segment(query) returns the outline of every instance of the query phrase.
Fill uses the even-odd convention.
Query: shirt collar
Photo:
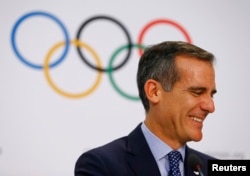
[[[141,128],[144,135],[151,151],[154,157],[157,161],[163,158],[164,156],[165,158],[167,154],[172,151],[172,148],[165,143],[159,138],[150,131],[145,124],[146,123],[142,123]],[[182,161],[184,161],[185,155],[185,146],[182,147],[177,150],[181,153],[182,157]]]

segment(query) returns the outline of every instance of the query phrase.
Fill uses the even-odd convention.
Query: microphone
[[[200,176],[204,176],[204,175],[201,170],[202,166],[202,162],[200,158],[196,155],[194,154],[190,154],[188,157],[188,164],[194,172],[194,173],[198,173]]]

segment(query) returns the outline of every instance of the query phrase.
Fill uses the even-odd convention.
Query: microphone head
[[[201,160],[198,156],[194,154],[190,154],[188,157],[188,161],[187,159],[188,164],[193,171],[199,171],[202,167],[202,161]]]

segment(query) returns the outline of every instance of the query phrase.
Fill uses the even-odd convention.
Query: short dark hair
[[[213,54],[199,47],[189,43],[181,41],[167,41],[152,46],[145,49],[145,50],[139,61],[137,73],[137,84],[140,97],[145,110],[148,111],[150,107],[149,106],[149,102],[145,93],[144,89],[144,85],[148,79],[153,79],[161,83],[165,91],[170,91],[172,88],[175,82],[179,80],[180,76],[179,72],[175,65],[175,58],[178,56],[186,56],[199,59],[199,60],[203,60],[212,64],[215,59]]]

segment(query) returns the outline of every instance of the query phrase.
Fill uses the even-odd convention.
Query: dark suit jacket
[[[105,145],[91,150],[81,155],[77,161],[75,167],[75,176],[161,176],[156,162],[147,143],[141,130],[140,124],[127,136],[120,138]],[[186,151],[184,165],[185,171],[185,176],[193,176],[195,175],[189,166],[187,166],[187,156],[192,153],[196,154],[203,162],[203,166],[202,171],[205,176],[207,175],[207,163],[208,159],[216,159],[192,149],[187,146]]]

